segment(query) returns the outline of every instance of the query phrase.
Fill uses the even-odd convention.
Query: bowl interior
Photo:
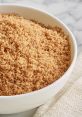
[[[0,7],[0,13],[15,13],[21,16],[22,16],[27,19],[31,19],[39,22],[40,23],[44,24],[45,26],[49,26],[53,27],[57,26],[61,27],[66,34],[69,35],[70,42],[72,46],[71,47],[71,57],[72,55],[71,60],[72,58],[71,62],[72,61],[75,53],[74,50],[75,52],[75,48],[73,42],[74,44],[73,40],[73,36],[69,30],[65,25],[65,24],[60,21],[60,20],[55,17],[51,16],[50,14],[46,12],[44,14],[44,11],[41,11],[34,8],[27,7],[23,7],[12,5],[8,6],[10,5],[3,5],[1,6]]]
[[[73,63],[75,62],[77,53],[76,42],[74,38],[74,37],[71,32],[64,23],[63,23],[57,18],[53,16],[48,13],[41,10],[41,11],[37,9],[28,7],[24,7],[13,5],[0,5],[0,13],[14,13],[22,16],[27,19],[31,19],[39,22],[40,23],[44,24],[45,26],[49,26],[53,27],[57,26],[63,29],[64,32],[68,35],[69,35],[69,39],[71,47],[71,63],[69,68],[72,69],[70,68]],[[66,73],[68,71],[67,69]]]

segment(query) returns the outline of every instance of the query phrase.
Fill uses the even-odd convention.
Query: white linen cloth
[[[80,51],[80,53],[77,59],[77,61],[74,69],[70,77],[68,82],[65,86],[55,97],[45,104],[39,107],[33,117],[82,117],[82,76],[81,78],[82,74],[82,51]]]

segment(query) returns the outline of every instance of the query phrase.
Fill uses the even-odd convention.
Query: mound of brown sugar
[[[68,36],[66,36],[60,28],[56,27],[53,29],[47,28],[42,26],[42,25],[29,20],[25,19],[22,17],[12,14],[0,14],[0,95],[4,95],[5,96],[10,95],[14,95],[21,94],[29,92],[40,89],[52,83],[62,76],[69,66],[71,57],[70,54],[70,46]]]

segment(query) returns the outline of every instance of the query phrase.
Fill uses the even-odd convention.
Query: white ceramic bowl
[[[62,28],[66,34],[68,34],[70,38],[71,50],[71,54],[72,58],[71,60],[71,64],[67,71],[65,72],[63,76],[56,81],[50,85],[44,88],[30,93],[18,95],[12,96],[0,96],[0,114],[7,114],[20,112],[32,109],[37,107],[45,103],[49,99],[58,93],[66,83],[69,78],[69,76],[71,72],[72,71],[75,64],[77,53],[77,48],[75,39],[72,33],[71,32],[64,23],[62,23],[59,19],[54,16],[53,16],[48,13],[41,10],[35,9],[36,8],[25,7],[13,5],[0,5],[0,13],[16,13],[22,16],[23,16],[28,19],[33,19],[38,21],[39,22],[44,24],[45,25],[49,25],[55,27],[53,26],[58,26]]]

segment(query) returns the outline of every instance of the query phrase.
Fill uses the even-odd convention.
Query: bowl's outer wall
[[[70,67],[66,73],[58,80],[54,83],[48,86],[47,87],[37,91],[30,93],[22,95],[18,96],[20,95],[14,96],[0,96],[0,114],[7,114],[21,112],[23,111],[32,109],[39,106],[43,104],[56,94],[60,91],[65,84],[69,78],[69,76],[74,66],[76,59],[77,52],[75,39],[74,38],[73,36],[67,27],[56,18],[54,17],[49,16],[48,14],[37,10],[36,9],[17,6],[12,6],[14,5],[10,6],[2,5],[0,7],[0,12],[3,13],[16,13],[22,16],[23,16],[28,19],[32,19],[44,24],[44,25],[48,26],[49,25],[54,27],[55,25],[58,26],[59,26],[69,35],[72,49],[71,52],[72,50],[72,63]]]

